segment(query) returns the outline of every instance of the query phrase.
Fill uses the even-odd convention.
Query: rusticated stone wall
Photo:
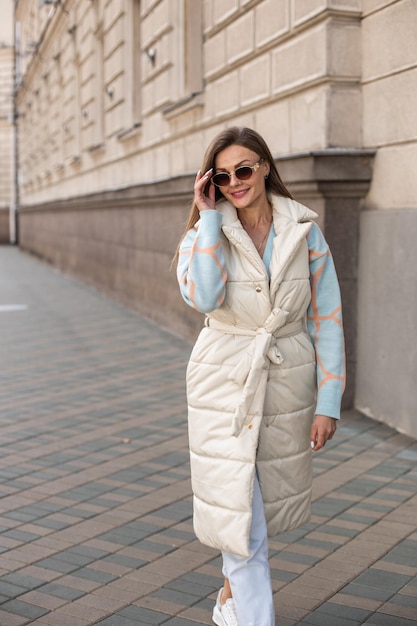
[[[175,332],[191,340],[195,337],[202,325],[202,316],[191,310],[181,299],[175,273],[175,267],[171,269],[171,261],[186,220],[192,194],[193,177],[184,177],[159,183],[90,196],[39,207],[26,208],[21,214],[20,239],[22,248],[36,254],[61,269],[96,286]],[[348,382],[344,400],[345,407],[353,404],[356,362],[356,327],[358,236],[360,207],[371,179],[373,152],[329,150],[278,161],[278,166],[297,199],[319,212],[319,220],[331,247],[340,281],[344,308]]]

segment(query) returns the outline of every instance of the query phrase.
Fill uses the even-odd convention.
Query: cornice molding
[[[328,196],[342,195],[352,197],[363,197],[366,193],[372,178],[372,168],[375,151],[371,150],[329,148],[322,150],[288,155],[275,159],[282,178],[295,194],[307,195],[313,192]],[[162,180],[106,190],[99,192],[54,200],[19,207],[19,212],[41,212],[66,209],[79,210],[139,207],[158,203],[161,199],[170,198],[187,201],[191,199],[194,179],[194,174],[184,174],[184,175]]]

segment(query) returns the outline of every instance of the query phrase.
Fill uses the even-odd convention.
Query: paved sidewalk
[[[184,377],[190,346],[133,312],[15,249],[3,246],[0,251],[0,626],[79,626],[210,625],[211,609],[221,580],[219,553],[200,544],[193,536],[185,410]],[[362,624],[381,626],[417,625],[417,442],[353,412],[345,413],[335,439],[314,459],[315,477],[313,516],[310,524],[270,542],[277,625],[352,626]]]

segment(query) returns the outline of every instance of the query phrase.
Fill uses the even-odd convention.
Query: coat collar
[[[318,217],[317,213],[294,200],[280,196],[272,195],[271,200],[273,211],[273,220],[275,233],[273,254],[270,267],[271,275],[271,295],[274,296],[282,280],[289,265],[296,254],[301,243],[307,237],[312,225],[311,220]],[[223,231],[230,241],[240,244],[261,272],[265,273],[265,267],[259,255],[255,254],[255,249],[250,239],[238,218],[236,210],[231,203],[224,201],[217,205],[217,210],[223,214],[222,227]]]
[[[277,218],[284,217],[291,221],[298,223],[308,222],[317,218],[318,214],[307,207],[289,198],[272,194],[270,198],[273,209],[274,219],[274,227]],[[235,207],[229,202],[225,200],[218,203],[216,208],[223,216],[222,224],[225,226],[237,226],[240,224]]]

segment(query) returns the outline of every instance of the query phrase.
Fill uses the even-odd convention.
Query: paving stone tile
[[[73,572],[78,569],[79,566],[71,563],[66,562],[58,558],[50,558],[40,560],[36,562],[37,565],[43,568],[52,570],[63,574]]]
[[[280,561],[288,561],[294,563],[299,563],[305,565],[311,566],[320,561],[320,558],[318,557],[306,554],[291,552],[288,550],[284,550],[277,555]]]
[[[412,580],[411,576],[400,575],[396,573],[386,572],[371,568],[356,578],[355,583],[359,585],[364,585],[368,587],[377,589],[381,587],[393,593],[397,592],[399,589]]]
[[[389,603],[391,605],[395,605],[401,607],[406,607],[410,609],[414,614],[417,618],[417,597],[405,595],[401,593],[399,593],[390,598]],[[380,610],[384,613],[385,605],[383,605]]]
[[[84,566],[91,563],[95,561],[96,559],[90,555],[85,554],[80,552],[76,552],[72,549],[68,549],[68,550],[55,554],[53,558],[78,566]]]
[[[74,616],[68,615],[62,612],[60,607],[58,609],[47,614],[40,618],[40,622],[41,626],[90,626],[91,622],[88,618],[86,619]]]
[[[27,574],[20,571],[11,573],[0,578],[0,586],[4,583],[8,583],[22,587],[26,589],[35,589],[41,586],[46,582],[42,578],[38,578]]]
[[[107,562],[110,564],[114,564],[121,565],[129,569],[136,569],[142,567],[147,561],[118,553],[114,554],[108,556],[103,559],[103,562]]]
[[[16,600],[11,600],[1,605],[1,611],[18,615],[24,617],[28,619],[36,619],[49,613],[48,609],[36,606],[32,604],[14,599]]]
[[[2,580],[0,580],[0,595],[9,598],[15,598],[21,595],[27,591],[27,588],[19,585],[10,583]]]
[[[42,608],[52,611],[57,608],[68,602],[68,599],[63,599],[46,594],[42,593],[42,591],[34,590],[36,591],[30,591],[20,597],[19,599],[24,602],[35,605]]]
[[[367,620],[364,624],[371,626],[417,626],[417,619],[410,619],[398,617],[395,617],[395,622],[393,622],[393,616],[384,614],[379,612],[372,617]]]
[[[324,618],[324,616],[333,616],[333,619],[338,623],[340,619],[347,619],[359,624],[364,623],[373,613],[373,611],[349,606],[344,606],[330,602],[325,602],[318,610],[313,613],[313,615]]]
[[[33,622],[27,618],[20,615],[5,611],[4,611],[0,605],[0,623],[8,626],[23,626],[29,623]]]
[[[167,614],[162,612],[148,610],[142,607],[132,605],[125,608],[118,612],[118,615],[129,619],[134,620],[151,625],[159,625],[167,622]]]
[[[193,620],[186,619],[182,617],[175,617],[173,618],[164,623],[170,626],[192,626],[196,622]]]
[[[132,620],[123,616],[116,614],[114,616],[108,617],[101,621],[96,623],[102,626],[147,626],[146,622],[139,622],[136,620]]]
[[[90,626],[94,623],[118,626],[210,624],[215,595],[222,582],[220,553],[198,543],[192,529],[184,376],[191,346],[126,308],[12,248],[0,248],[0,276],[3,296],[29,304],[25,315],[8,315],[9,333],[0,335],[0,354],[8,352],[8,365],[2,369],[0,432],[0,625],[11,626]],[[349,626],[357,623],[409,625],[417,596],[416,547],[417,499],[415,495],[417,442],[350,410],[344,414],[335,438],[314,459],[315,491],[311,523],[270,541],[271,571],[279,626],[310,624]],[[23,614],[33,608],[47,613],[29,618]]]
[[[48,583],[42,587],[41,593],[51,595],[55,597],[71,601],[78,598],[86,594],[80,590],[76,590],[58,583]]]
[[[113,575],[107,572],[98,571],[90,568],[82,568],[72,572],[72,575],[80,578],[98,582],[102,584],[106,584],[118,578],[118,575]]]

